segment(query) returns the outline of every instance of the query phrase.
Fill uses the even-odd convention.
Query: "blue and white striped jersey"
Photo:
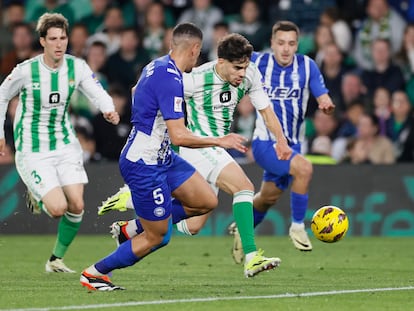
[[[308,100],[311,92],[316,98],[322,95],[328,93],[322,74],[314,61],[308,57],[300,54],[295,54],[293,61],[289,66],[283,67],[278,64],[273,53],[258,53],[254,52],[252,56],[252,60],[257,66],[263,77],[264,88],[273,104],[273,108],[282,126],[284,134],[290,145],[294,145],[303,141],[304,137],[304,121]],[[274,135],[268,131],[263,119],[258,113],[254,135],[254,139],[267,140],[275,140]]]
[[[148,165],[155,165],[169,162],[171,155],[171,144],[165,121],[171,119],[178,119],[184,117],[183,108],[183,92],[182,74],[170,56],[166,55],[155,60],[148,64],[144,69],[134,89],[133,95],[132,114],[131,121],[133,126],[125,147],[124,153],[127,159],[133,162],[141,160]]]

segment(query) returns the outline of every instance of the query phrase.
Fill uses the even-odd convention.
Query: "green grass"
[[[174,236],[169,245],[132,267],[115,271],[112,279],[115,284],[126,287],[127,291],[107,292],[89,292],[79,284],[79,274],[46,274],[43,268],[54,242],[54,236],[2,235],[0,239],[0,310],[16,309],[33,310],[166,310],[170,311],[203,310],[281,310],[285,311],[310,310],[325,311],[358,310],[391,310],[414,310],[414,238],[370,238],[348,237],[335,244],[327,244],[314,240],[314,252],[302,253],[294,249],[287,237],[257,237],[257,244],[266,250],[265,255],[282,257],[282,265],[277,269],[250,279],[244,278],[242,267],[233,263],[230,254],[231,237],[190,237]],[[86,236],[78,236],[65,258],[67,265],[79,272],[114,249],[114,242],[107,236]],[[407,290],[373,291],[350,293],[334,293],[331,291],[356,290],[413,287]],[[198,298],[205,300],[189,302],[185,300]],[[183,301],[165,302],[179,299]],[[287,293],[296,295],[291,298]],[[320,293],[313,296],[308,293]]]

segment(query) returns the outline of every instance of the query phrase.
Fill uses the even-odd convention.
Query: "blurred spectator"
[[[102,31],[94,34],[88,38],[88,43],[98,40],[104,42],[107,46],[107,54],[111,55],[115,53],[119,50],[120,46],[121,36],[121,32],[124,27],[124,22],[121,9],[115,6],[107,8],[105,15],[104,22],[104,27]]]
[[[206,53],[202,52],[199,59],[198,63],[200,64],[211,61],[217,59],[217,47],[220,40],[229,33],[229,25],[225,22],[219,22],[214,25],[213,30],[213,45],[211,49]]]
[[[389,41],[384,39],[375,39],[372,43],[372,57],[374,64],[373,70],[363,70],[361,77],[364,85],[366,87],[368,96],[371,97],[376,89],[379,87],[383,87],[389,90],[390,94],[394,91],[404,89],[405,85],[404,77],[399,67],[392,63],[390,45]]]
[[[337,163],[336,159],[332,157],[332,143],[330,137],[326,136],[317,136],[313,141],[309,151],[305,156],[312,164],[321,165],[332,165]]]
[[[94,139],[96,143],[96,150],[104,160],[118,161],[121,150],[125,143],[131,129],[130,116],[131,105],[130,100],[130,93],[125,91],[122,87],[114,85],[109,88],[109,93],[113,99],[115,107],[115,111],[120,115],[120,121],[118,125],[113,125],[104,120],[102,114],[97,114],[92,123],[94,130]]]
[[[353,42],[352,34],[351,30],[349,26],[345,21],[340,18],[340,13],[337,7],[327,7],[322,13],[320,17],[320,24],[324,25],[329,27],[334,37],[334,41],[339,48],[342,53],[348,54],[352,46]]]
[[[364,103],[358,100],[353,101],[348,104],[344,113],[337,133],[338,137],[347,137],[345,138],[354,137],[357,135],[357,127],[359,119],[365,112],[365,107]]]
[[[408,81],[413,77],[414,69],[414,24],[408,24],[404,31],[404,35],[402,44],[400,50],[396,53],[395,58],[396,63],[400,68],[404,74],[405,80]]]
[[[343,60],[343,56],[338,46],[334,43],[329,43],[323,48],[323,53],[324,57],[321,66],[321,72],[325,80],[325,84],[334,103],[337,104],[341,99],[341,85],[343,77],[348,69],[344,64]]]
[[[335,43],[334,37],[330,27],[329,27],[325,25],[318,25],[315,32],[314,39],[314,46],[312,51],[308,53],[307,53],[309,57],[313,58],[318,65],[320,67],[324,58],[324,48],[329,44]]]
[[[408,22],[414,22],[414,2],[411,0],[388,0],[388,1],[392,7],[396,9]]]
[[[30,24],[22,22],[14,24],[12,31],[13,50],[5,54],[0,60],[0,82],[9,74],[10,74],[14,67],[21,62],[33,56],[33,48],[34,36],[33,31]]]
[[[213,46],[213,40],[214,42],[213,33],[214,25],[219,22],[223,20],[223,15],[222,10],[217,7],[213,5],[211,0],[193,0],[193,4],[192,7],[184,11],[178,19],[178,23],[187,22],[191,22],[195,24],[200,27],[203,33],[203,43],[202,52],[207,53]]]
[[[373,100],[373,113],[378,117],[379,121],[379,134],[381,135],[390,137],[389,126],[391,114],[391,94],[386,88],[380,87],[374,91]]]
[[[3,6],[2,11],[1,17],[2,23],[0,27],[0,36],[1,40],[0,49],[0,58],[2,58],[5,54],[13,49],[12,30],[15,24],[19,24],[24,21],[25,13],[25,8],[21,1],[14,1],[16,2],[11,2],[7,5]]]
[[[353,33],[355,29],[359,29],[362,22],[363,18],[365,18],[365,6],[366,0],[336,0],[336,5],[341,16],[352,28]]]
[[[93,134],[93,129],[92,125],[88,119],[81,116],[76,116],[72,115],[72,120],[74,127],[75,132],[78,139],[81,145],[83,153],[83,162],[86,163],[98,161],[100,160],[100,156],[96,152],[96,145]]]
[[[355,72],[351,71],[344,74],[341,84],[341,96],[339,102],[335,102],[336,106],[336,110],[342,113],[346,111],[348,107],[352,102],[357,101],[361,102],[364,106],[368,107],[366,93],[366,89],[363,85],[360,76]]]
[[[236,150],[232,149],[228,150],[235,160],[240,164],[245,164],[254,162],[254,160],[250,146],[250,143],[252,138],[255,125],[256,117],[256,111],[249,98],[246,94],[239,102],[237,105],[235,112],[231,130],[232,132],[237,133],[243,136],[247,139],[248,143],[249,149],[246,153],[242,153]]]
[[[149,56],[142,46],[142,39],[135,28],[129,27],[131,28],[126,28],[121,31],[120,48],[117,52],[108,58],[104,71],[107,76],[109,84],[118,83],[120,84],[129,92],[131,88],[136,82],[142,69],[150,60]]]
[[[321,14],[327,8],[335,5],[335,0],[279,0],[271,3],[268,9],[269,19],[271,24],[279,20],[288,20],[293,22],[298,25],[303,35],[311,35],[315,32],[318,25]]]
[[[322,111],[318,109],[315,112],[313,119],[313,124],[315,132],[313,136],[309,137],[303,145],[302,148],[303,148],[302,153],[306,154],[311,153],[312,146],[315,139],[322,136],[324,137],[328,137],[330,141],[330,145],[329,156],[331,156],[335,159],[338,160],[342,158],[345,152],[346,144],[346,139],[337,136],[338,124],[338,120],[334,114],[327,114]]]
[[[35,7],[31,16],[26,16],[26,20],[33,24],[37,23],[38,19],[45,13],[49,12],[50,13],[59,13],[63,15],[68,21],[70,28],[74,24],[75,20],[75,14],[72,7],[65,0],[64,2],[57,0],[44,0],[43,3],[38,3],[36,7]]]
[[[230,32],[238,33],[246,37],[253,46],[256,51],[260,51],[269,46],[268,38],[271,36],[271,27],[265,24],[261,19],[261,14],[260,9],[256,0],[244,0],[240,10],[240,14],[229,22]]]
[[[92,12],[88,15],[81,18],[80,23],[86,25],[89,34],[95,34],[95,33],[103,31],[104,27],[104,25],[105,13],[110,1],[108,0],[91,0],[90,3],[91,1]]]
[[[162,46],[163,42],[163,38],[165,34],[165,21],[164,8],[162,4],[158,2],[152,2],[148,7],[145,13],[145,29],[144,33],[143,46],[152,60],[162,55],[160,53]]]
[[[126,27],[134,27],[142,31],[145,29],[146,19],[146,14],[149,7],[155,0],[134,0],[125,2],[122,9]],[[176,2],[168,0],[166,1],[161,1],[164,8],[164,23],[166,27],[171,27],[175,26],[175,21],[176,19],[173,12],[171,7],[175,5],[168,2]]]
[[[404,91],[397,91],[392,94],[392,101],[391,110],[392,108],[391,127],[392,134],[391,138],[394,144],[397,162],[414,162],[414,123],[413,110],[407,95]]]
[[[370,70],[374,68],[374,63],[370,53],[372,53],[371,46],[373,42],[377,39],[389,40],[390,44],[390,51],[392,55],[400,49],[403,37],[402,29],[405,28],[406,23],[402,17],[393,9],[388,5],[387,0],[368,0],[366,8],[366,12],[367,16],[364,20],[356,36],[354,51],[354,57],[358,67],[366,70]]]
[[[173,28],[166,28],[165,33],[163,39],[162,46],[160,50],[159,54],[162,55],[168,54],[171,49],[171,42],[172,38]]]
[[[379,119],[373,114],[363,114],[358,121],[357,135],[357,139],[354,146],[353,151],[350,155],[351,157],[351,162],[355,164],[363,163],[380,164],[391,164],[395,163],[395,158],[392,141],[387,137],[379,135]]]
[[[69,37],[68,54],[81,58],[84,58],[85,54],[85,51],[89,35],[87,27],[83,24],[79,23],[75,23],[72,28]]]

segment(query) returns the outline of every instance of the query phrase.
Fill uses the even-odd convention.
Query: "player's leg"
[[[239,165],[234,161],[230,161],[220,172],[215,183],[219,188],[233,196],[233,213],[241,240],[241,244],[245,257],[244,273],[246,277],[252,277],[261,272],[267,270],[277,267],[281,262],[279,258],[270,258],[264,257],[261,250],[257,250],[254,233],[253,220],[253,202],[254,186]]]
[[[290,159],[286,161],[279,160],[275,154],[272,142],[262,141],[255,140],[252,145],[255,158],[257,162],[265,171],[261,188],[255,196],[254,203],[254,217],[256,226],[263,220],[269,208],[277,202],[284,190],[292,183],[291,194],[291,206],[292,222],[289,233],[296,248],[308,251],[313,249],[304,228],[304,220],[308,203],[308,188],[312,173],[312,165],[298,152],[299,146],[293,146],[293,153]]]

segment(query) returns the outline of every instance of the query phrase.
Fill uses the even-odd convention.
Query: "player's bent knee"
[[[167,245],[169,242],[171,238],[172,232],[172,222],[169,222],[168,230],[161,240],[161,242],[154,246],[151,250],[154,251],[163,247]]]

